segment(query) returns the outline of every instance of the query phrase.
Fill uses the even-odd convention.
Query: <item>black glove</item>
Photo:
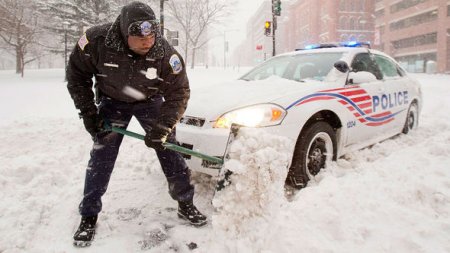
[[[91,114],[82,116],[83,121],[85,128],[93,138],[96,134],[102,131],[103,131],[103,124],[104,122],[101,116],[96,113]]]
[[[145,139],[145,145],[158,151],[166,150],[164,149],[166,148],[162,145],[166,142],[168,136],[171,132],[171,130],[172,129],[157,123],[152,125],[152,129],[146,134]]]

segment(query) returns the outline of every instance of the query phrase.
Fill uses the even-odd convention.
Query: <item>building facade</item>
[[[277,16],[276,45],[276,54],[292,51],[299,48],[303,48],[307,45],[316,43],[350,41],[351,40],[368,41],[372,43],[374,39],[375,23],[375,18],[373,14],[375,9],[375,0],[291,0],[293,1],[282,0],[282,7],[281,16]],[[271,0],[266,0],[261,4],[247,24],[248,37],[241,45],[233,57],[235,59],[239,57],[241,65],[254,65],[267,59],[272,56],[272,37],[264,36],[264,25],[265,21],[272,21],[271,4]]]
[[[374,39],[374,33],[375,19],[373,15],[376,0],[298,0],[290,6],[287,23],[284,34],[286,43],[285,47],[289,50],[293,50],[299,48],[303,48],[307,45],[317,43],[352,41],[368,41],[372,43]]]
[[[409,72],[450,73],[450,0],[294,0],[290,1],[284,0],[281,15],[278,19],[278,28],[276,32],[276,50],[277,54],[294,50],[310,44],[330,42],[357,41],[366,41],[371,43],[373,48],[378,49],[392,56]],[[271,0],[266,0],[257,10],[247,25],[248,37],[239,49],[237,54],[242,65],[253,65],[271,57],[272,49],[272,38],[264,36],[263,25],[266,20],[272,20],[271,11]],[[255,49],[258,45],[263,47],[259,50]]]
[[[387,53],[392,56],[406,69],[410,72],[428,72],[432,73],[436,71],[441,73],[450,72],[450,1],[446,0],[402,0],[398,1],[384,0],[376,0],[375,14],[376,18],[375,35],[376,33],[375,47]]]

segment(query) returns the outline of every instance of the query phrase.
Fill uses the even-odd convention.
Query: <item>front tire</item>
[[[328,123],[320,121],[321,122],[316,122],[307,127],[301,134],[297,142],[295,149],[291,168],[290,168],[286,184],[296,189],[300,189],[306,186],[307,182],[319,173],[321,169],[325,168],[326,164],[331,161],[336,159],[336,151],[337,147],[336,140],[336,132]]]
[[[404,127],[402,131],[402,133],[407,134],[412,131],[416,130],[418,126],[418,122],[419,118],[418,109],[417,103],[413,102],[410,106],[408,111]]]

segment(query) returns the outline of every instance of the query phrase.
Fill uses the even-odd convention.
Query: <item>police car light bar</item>
[[[370,48],[370,42],[362,42],[354,41],[350,41],[348,42],[342,42],[338,45],[345,47],[361,47],[365,46],[369,48]]]
[[[311,44],[304,47],[306,48],[300,49],[296,49],[296,51],[303,50],[319,49],[324,48],[344,47],[364,47],[371,48],[370,46],[370,42],[363,42],[353,41],[349,41],[347,42],[331,43]]]

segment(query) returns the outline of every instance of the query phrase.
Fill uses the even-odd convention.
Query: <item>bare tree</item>
[[[219,0],[175,0],[167,2],[168,10],[182,30],[182,34],[184,35],[183,42],[184,57],[186,60],[190,50],[192,50],[191,59],[191,68],[194,68],[196,51],[205,45],[212,37],[206,32],[211,25],[220,23],[229,13],[231,7],[234,3],[234,1]]]
[[[68,39],[71,45],[77,41],[83,34],[86,28],[108,22],[113,21],[119,10],[118,6],[114,1],[100,0],[41,0],[38,4],[38,11],[44,16],[48,17],[49,22],[44,23],[42,28],[51,33],[61,35],[67,33]]]
[[[24,75],[24,69],[25,65],[37,59],[36,57],[26,59],[30,46],[34,43],[34,39],[38,31],[37,20],[34,5],[32,1],[10,0],[0,0],[0,37],[7,47],[14,50],[16,58],[16,73]]]

